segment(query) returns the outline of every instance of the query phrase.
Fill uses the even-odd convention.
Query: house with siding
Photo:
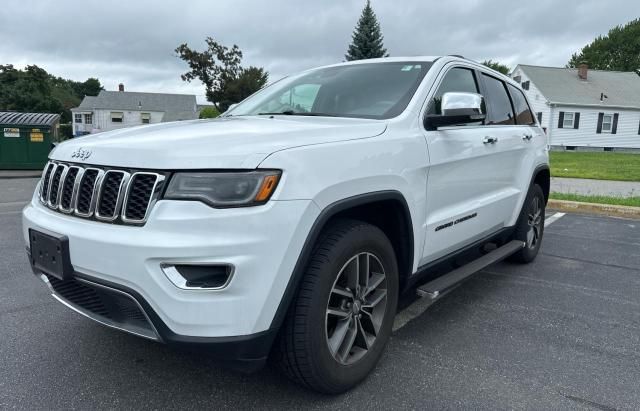
[[[124,92],[124,86],[120,83],[118,91],[101,91],[98,96],[85,96],[80,105],[71,109],[73,126],[73,135],[76,136],[140,125],[174,121],[197,119],[199,114],[195,95],[189,95],[134,92]]]
[[[640,75],[634,72],[625,72],[590,70],[585,63],[578,68],[568,68],[546,67],[520,64],[515,67],[511,75],[513,79],[521,84],[540,123],[547,133],[549,143],[552,147],[569,150],[596,149],[608,151],[619,150],[640,150]]]

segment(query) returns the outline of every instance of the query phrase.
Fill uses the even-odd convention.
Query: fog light
[[[177,287],[183,289],[219,290],[227,287],[233,275],[233,266],[224,264],[215,264],[211,265],[199,264],[164,264],[160,267],[169,280]]]

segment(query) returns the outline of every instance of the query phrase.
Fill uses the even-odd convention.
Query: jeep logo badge
[[[91,150],[87,150],[83,148],[79,148],[73,152],[71,156],[72,159],[77,159],[83,161],[87,159],[92,155],[92,151]]]

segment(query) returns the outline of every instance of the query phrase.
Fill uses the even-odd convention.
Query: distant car
[[[249,370],[261,367],[270,354],[292,380],[318,391],[336,393],[352,388],[374,368],[389,338],[400,292],[412,291],[435,299],[484,266],[507,257],[526,263],[536,258],[543,237],[545,205],[550,191],[547,141],[517,83],[475,62],[454,56],[391,58],[351,62],[310,70],[274,83],[237,105],[218,119],[161,124],[102,133],[62,143],[55,148],[31,203],[24,210],[24,236],[34,271],[50,287],[55,298],[72,309],[107,326],[161,342],[208,346],[212,352]],[[454,261],[475,251],[479,257],[460,268]]]

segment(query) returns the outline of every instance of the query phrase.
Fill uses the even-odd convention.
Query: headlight
[[[194,200],[201,201],[213,207],[235,207],[257,205],[266,203],[275,190],[281,174],[279,170],[263,170],[247,172],[178,172],[172,176],[164,196],[165,199],[186,200]]]

